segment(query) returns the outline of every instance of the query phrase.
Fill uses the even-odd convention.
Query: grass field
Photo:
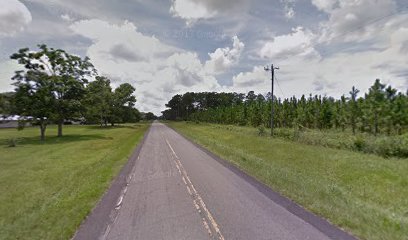
[[[308,209],[362,239],[408,239],[408,159],[384,158],[374,155],[298,143],[282,139],[272,139],[268,137],[259,137],[257,128],[242,127],[208,124],[200,124],[180,122],[167,123],[187,137],[198,143],[237,166],[244,171]]]
[[[21,132],[14,129],[0,129],[0,239],[70,239],[80,224],[97,202],[126,161],[137,144],[142,138],[149,124],[132,124],[111,128],[102,128],[95,126],[64,126],[64,137],[56,138],[56,127],[48,127],[46,143],[39,142],[39,128],[27,128]],[[12,138],[16,138],[17,147],[8,147],[7,141]]]

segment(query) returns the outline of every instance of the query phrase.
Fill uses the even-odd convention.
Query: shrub
[[[363,150],[365,146],[365,141],[363,137],[361,136],[357,136],[354,140],[354,146],[355,150],[359,151],[363,151]]]
[[[264,136],[266,134],[265,127],[262,125],[261,124],[258,128],[258,135],[260,136]]]
[[[397,136],[395,137],[382,137],[380,138],[374,143],[375,153],[382,156],[387,157],[408,157],[408,142],[405,136]]]
[[[11,147],[16,147],[16,140],[13,138],[9,139],[8,140],[8,146]]]
[[[280,137],[291,140],[295,139],[294,138],[294,134],[295,134],[293,129],[287,128],[276,128],[278,129],[274,129],[274,135]]]
[[[18,122],[17,130],[21,131],[22,130],[24,129],[26,125],[26,121],[20,120]]]
[[[408,158],[408,134],[399,136],[375,136],[368,134],[359,134],[356,136],[351,135],[351,133],[331,130],[327,131],[316,130],[295,128],[294,129],[278,128],[275,132],[275,136],[281,137],[290,140],[310,145],[314,145],[340,149],[346,149],[379,155],[385,157],[393,157]]]

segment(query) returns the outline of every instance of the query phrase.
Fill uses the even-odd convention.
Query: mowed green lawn
[[[111,181],[128,159],[136,145],[140,142],[150,124],[132,124],[111,128],[101,128],[97,126],[64,126],[65,137],[56,138],[56,127],[47,128],[47,139],[45,143],[39,142],[39,128],[27,128],[20,132],[15,129],[0,129],[0,239],[70,239],[82,221],[92,209],[109,186]],[[17,138],[17,147],[8,147],[7,140],[11,138]]]
[[[256,128],[206,124],[201,124],[178,122],[167,123],[181,133],[237,166],[244,171],[308,209],[362,239],[408,239],[408,159],[383,158],[378,156],[316,146],[305,145],[280,139],[272,139],[268,137],[258,137]]]

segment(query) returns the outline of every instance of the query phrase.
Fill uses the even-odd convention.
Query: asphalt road
[[[74,238],[79,239],[178,239],[299,239],[353,239],[353,237],[303,209],[292,202],[269,189],[238,170],[187,140],[170,128],[160,123],[154,122],[133,165],[128,167],[130,172],[126,177],[126,183],[120,193],[114,206],[109,209],[109,205],[103,201],[98,204],[107,206],[98,206],[81,227]],[[109,217],[104,219],[103,214]]]

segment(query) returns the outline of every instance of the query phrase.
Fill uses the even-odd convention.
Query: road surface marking
[[[210,228],[206,220],[204,219],[206,218],[202,218],[202,220],[203,224],[207,231],[210,237],[212,237],[213,236]]]
[[[199,194],[196,190],[187,173],[179,159],[179,158],[171,145],[167,139],[165,139],[168,146],[172,152],[174,157],[173,160],[180,174],[190,196],[192,197],[194,206],[198,212],[202,217],[202,221],[205,228],[207,230],[210,237],[220,240],[224,240],[224,238],[215,219],[207,208],[203,200]],[[215,237],[212,231],[211,227],[215,233]],[[210,222],[212,227],[207,223]]]
[[[177,159],[179,159],[177,155],[174,150],[166,138],[166,142],[169,147],[176,158]]]
[[[193,195],[193,193],[192,193],[190,188],[187,184],[187,189],[190,195]]]
[[[112,228],[115,224],[117,220],[119,215],[119,211],[122,206],[124,198],[128,190],[128,186],[129,186],[132,180],[135,175],[135,171],[136,165],[135,163],[131,171],[127,177],[126,178],[126,184],[124,188],[123,188],[115,206],[111,211],[110,214],[110,222],[106,227],[104,233],[97,239],[104,240],[105,240],[109,234]],[[141,156],[137,156],[137,161],[139,161]]]
[[[188,185],[183,175],[182,178],[182,179],[184,183],[188,186]]]

